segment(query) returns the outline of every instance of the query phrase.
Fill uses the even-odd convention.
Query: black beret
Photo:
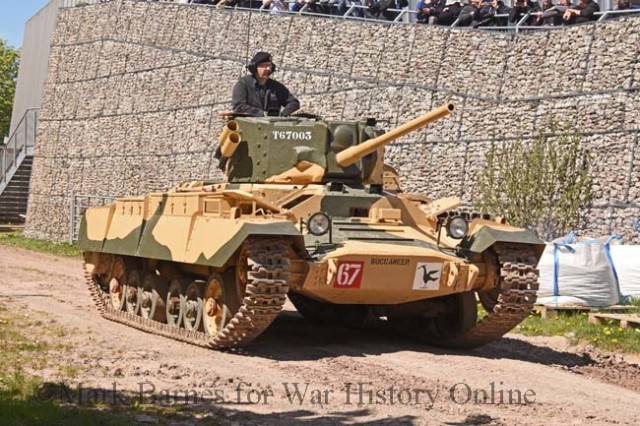
[[[260,51],[255,54],[251,62],[257,65],[264,62],[272,62],[272,58],[270,54],[267,52]]]

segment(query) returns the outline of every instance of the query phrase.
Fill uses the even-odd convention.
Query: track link
[[[288,244],[286,240],[278,238],[255,238],[247,241],[244,246],[247,262],[247,286],[240,308],[222,330],[213,337],[203,332],[191,331],[130,314],[124,311],[116,311],[107,303],[102,290],[95,277],[85,269],[85,279],[97,309],[104,318],[147,332],[203,347],[213,349],[233,348],[243,346],[249,343],[265,331],[282,310],[288,290],[289,269]]]
[[[511,330],[526,318],[532,310],[537,298],[537,293],[539,286],[539,273],[536,267],[537,263],[537,258],[529,246],[519,244],[498,243],[494,247],[499,263],[499,293],[496,304],[491,312],[470,329],[451,339],[444,342],[444,346],[468,349],[478,347],[498,339]]]

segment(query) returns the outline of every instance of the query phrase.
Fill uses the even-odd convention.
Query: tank
[[[86,209],[80,222],[79,245],[84,252],[86,282],[103,317],[151,333],[209,348],[232,348],[248,344],[265,331],[281,311],[288,297],[306,320],[352,327],[373,327],[405,334],[432,345],[472,349],[497,339],[526,318],[536,300],[538,273],[536,266],[545,244],[531,231],[511,226],[503,219],[460,208],[461,200],[455,197],[433,200],[423,195],[403,192],[397,171],[384,163],[384,145],[455,111],[449,103],[385,133],[372,118],[359,121],[329,121],[309,114],[291,117],[246,117],[230,115],[219,137],[221,165],[227,178],[223,181],[190,181],[164,192],[118,199],[111,205]]]

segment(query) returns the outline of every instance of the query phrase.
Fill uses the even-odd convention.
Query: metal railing
[[[38,121],[39,108],[28,108],[17,125],[5,144],[0,146],[0,193],[1,195],[26,156],[32,156],[36,140],[36,132]]]
[[[532,26],[527,24],[530,18],[540,15],[542,12],[528,12],[522,16],[522,17],[517,23],[506,26],[485,26],[477,27],[478,30],[505,32],[512,32],[516,33],[567,28],[563,25],[556,26],[542,25]],[[596,12],[595,15],[599,18],[592,22],[601,22],[607,19],[617,17],[629,15],[640,15],[640,9],[633,9],[631,10],[622,10],[616,11],[612,10],[601,12]],[[494,15],[494,18],[508,19],[508,14],[500,14],[498,15]],[[458,20],[452,24],[452,28],[458,26]]]
[[[287,10],[271,11],[268,7],[262,6],[254,8],[243,7],[238,4],[231,6],[216,4],[196,4],[184,3],[173,0],[157,0],[163,3],[173,3],[185,6],[194,6],[214,8],[221,8],[232,10],[243,10],[264,13],[295,14],[335,19],[344,19],[368,21],[402,23],[416,23],[417,11],[413,9],[415,1],[410,0],[410,7],[399,9],[386,9],[386,11],[397,14],[393,20],[381,16],[368,16],[364,12],[372,9],[368,6],[349,2],[344,13],[333,13],[309,12],[309,3],[305,4],[301,9],[296,11]],[[564,26],[534,26],[526,25],[529,17],[537,13],[528,13],[517,23],[506,26],[483,26],[475,29],[509,32],[537,31],[541,30],[562,28]],[[594,14],[599,17],[595,22],[599,22],[615,16],[640,14],[640,10],[613,10],[613,0],[595,0],[603,11]],[[326,9],[327,7],[331,9],[341,7],[334,1],[321,1],[317,4]],[[104,3],[111,0],[84,0],[90,4]],[[504,0],[504,4],[512,8],[516,0]],[[459,26],[459,20],[457,20],[449,27],[456,27],[465,28],[469,26]],[[288,5],[294,4],[296,0],[280,0]],[[493,17],[507,19],[509,15],[501,14]],[[68,3],[74,3],[79,0],[64,0]],[[141,2],[150,0],[137,0]],[[571,2],[577,4],[576,0]]]
[[[90,207],[103,206],[118,198],[115,196],[82,195],[72,194],[71,199],[69,232],[70,238],[70,243],[77,242],[81,220],[81,216],[86,209]]]

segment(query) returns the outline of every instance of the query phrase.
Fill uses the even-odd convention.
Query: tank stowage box
[[[220,136],[220,154],[226,177],[226,182],[193,181],[184,183],[166,192],[116,200],[112,205],[87,209],[82,219],[79,244],[84,251],[87,282],[100,312],[107,318],[146,331],[206,347],[225,348],[245,345],[261,334],[277,316],[288,297],[306,319],[353,326],[378,325],[402,332],[429,343],[449,347],[473,348],[497,339],[527,317],[535,301],[538,284],[537,263],[544,245],[533,232],[510,226],[504,220],[459,209],[460,200],[454,197],[436,200],[402,191],[396,170],[384,164],[384,145],[451,113],[454,105],[445,105],[384,134],[372,118],[365,121],[326,121],[314,116],[250,118],[236,116],[229,119]],[[488,313],[479,320],[477,299]]]

